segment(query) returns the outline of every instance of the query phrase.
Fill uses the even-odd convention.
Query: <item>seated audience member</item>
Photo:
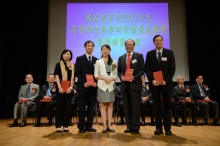
[[[214,119],[212,123],[213,124],[217,126],[220,126],[218,119],[219,110],[218,105],[218,103],[214,101],[210,100],[211,95],[210,92],[209,87],[203,83],[204,80],[202,75],[198,75],[196,78],[196,84],[192,86],[191,87],[191,92],[196,102],[196,105],[200,107],[202,109],[204,117],[204,121],[200,124],[204,125],[208,125],[208,117],[209,109],[211,110],[211,114],[212,114]]]
[[[21,102],[25,102],[23,103],[21,103],[17,102],[14,106],[14,122],[9,126],[11,127],[18,126],[18,122],[17,120],[20,113],[21,122],[20,127],[22,127],[26,126],[27,112],[29,107],[35,106],[35,100],[39,95],[39,85],[33,83],[33,78],[32,74],[26,74],[25,79],[25,80],[27,84],[21,86],[20,89],[18,96],[18,100]]]
[[[44,110],[46,109],[47,111],[48,126],[52,126],[53,125],[52,121],[53,115],[53,110],[56,106],[56,90],[58,89],[56,83],[54,81],[55,77],[54,74],[49,74],[48,77],[47,81],[48,83],[44,85],[42,85],[40,93],[39,100],[41,100],[37,106],[36,111],[37,122],[35,123],[35,127],[39,127],[41,123],[41,117]],[[42,102],[48,100],[50,102]]]
[[[189,108],[191,110],[192,122],[193,125],[199,125],[197,124],[196,115],[196,103],[193,101],[192,96],[189,85],[185,85],[184,82],[184,76],[180,75],[178,76],[177,77],[177,81],[178,85],[175,86],[173,90],[173,95],[179,106],[182,112],[182,124],[184,125],[188,125],[187,121],[186,120],[186,109]]]
[[[125,115],[124,114],[123,104],[121,92],[120,88],[121,90],[121,85],[118,85],[115,89],[115,99],[116,97],[115,104],[116,111],[118,106],[119,109],[120,121],[115,124],[120,125],[121,125],[125,124],[124,119]]]
[[[73,124],[72,119],[73,115],[77,112],[77,104],[78,94],[77,87],[78,86],[74,85],[73,96],[71,102],[71,108],[70,121],[69,126],[72,126]]]
[[[141,125],[143,126],[145,125],[145,121],[146,109],[148,107],[150,112],[151,122],[152,127],[154,124],[154,110],[152,97],[148,84],[145,85],[145,75],[142,75],[141,77],[142,81],[142,85],[141,98],[141,103],[140,112],[142,120]]]

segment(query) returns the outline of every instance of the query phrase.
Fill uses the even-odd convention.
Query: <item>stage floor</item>
[[[34,127],[32,124],[32,118],[27,118],[28,125],[25,127],[8,127],[13,121],[13,119],[0,119],[0,146],[49,146],[47,145],[56,146],[113,146],[172,146],[170,145],[193,146],[197,145],[200,146],[220,146],[220,126],[214,126],[210,125],[204,126],[195,126],[191,125],[185,126],[180,127],[172,126],[171,130],[174,134],[172,136],[160,135],[154,135],[155,126],[149,126],[149,124],[145,126],[141,126],[140,130],[140,134],[125,134],[122,132],[126,129],[126,125],[117,125],[113,124],[113,128],[115,129],[116,133],[107,133],[105,134],[101,133],[102,129],[101,120],[100,116],[98,119],[99,123],[92,126],[97,129],[96,133],[87,132],[84,134],[78,133],[77,124],[69,127],[70,133],[55,133],[55,126],[47,127],[46,125],[47,121],[44,116],[41,121],[44,122],[41,127]],[[150,119],[147,116],[146,119]],[[210,119],[210,123],[213,121]]]

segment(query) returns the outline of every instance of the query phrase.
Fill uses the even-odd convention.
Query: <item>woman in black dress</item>
[[[61,128],[61,124],[63,121],[63,132],[69,132],[68,127],[70,121],[69,120],[70,115],[71,101],[73,94],[72,95],[74,84],[74,69],[75,71],[74,64],[71,62],[72,58],[72,53],[70,50],[66,49],[62,52],[60,59],[60,62],[57,63],[55,67],[54,75],[55,75],[58,88],[58,89],[56,92],[56,100],[57,104],[56,113],[56,131],[58,132],[62,132]],[[69,82],[68,86],[69,86],[65,91],[64,89],[64,85],[61,83],[64,82],[64,81],[68,83]]]

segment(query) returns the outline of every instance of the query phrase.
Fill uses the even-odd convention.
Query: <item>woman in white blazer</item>
[[[104,45],[101,47],[102,57],[102,58],[96,61],[94,75],[95,77],[98,81],[97,86],[98,84],[98,96],[100,104],[100,109],[101,115],[103,122],[103,128],[102,133],[106,133],[107,131],[111,132],[115,132],[115,130],[111,128],[112,115],[112,111],[113,103],[115,100],[115,95],[114,91],[115,87],[115,83],[117,76],[117,72],[116,61],[111,58],[110,53],[111,49],[109,45]],[[106,116],[108,119],[108,127],[106,124]]]

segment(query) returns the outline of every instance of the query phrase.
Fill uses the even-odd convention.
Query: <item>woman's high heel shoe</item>
[[[56,128],[56,132],[59,133],[63,132],[62,131],[61,128]]]
[[[113,133],[116,131],[114,129],[110,129],[108,126],[106,130]]]

